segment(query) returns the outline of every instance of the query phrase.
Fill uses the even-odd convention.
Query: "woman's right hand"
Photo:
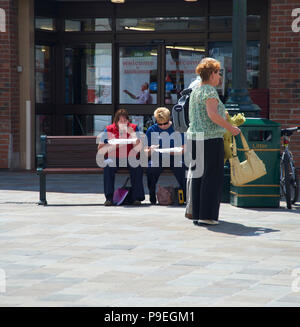
[[[153,152],[154,150],[159,148],[159,145],[151,145],[150,147],[150,151]]]
[[[230,130],[229,130],[232,135],[235,136],[241,133],[241,131],[238,127],[234,126],[231,126]]]

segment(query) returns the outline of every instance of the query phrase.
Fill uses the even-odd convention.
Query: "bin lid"
[[[247,117],[245,123],[240,126],[244,126],[255,127],[253,126],[261,127],[265,126],[266,127],[272,127],[270,126],[276,127],[280,127],[280,125],[278,122],[272,121],[268,119],[264,118],[257,118]]]

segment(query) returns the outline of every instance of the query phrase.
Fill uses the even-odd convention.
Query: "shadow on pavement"
[[[104,203],[88,203],[84,204],[48,204],[44,207],[62,207],[83,206],[98,206],[105,207]],[[107,208],[133,208],[148,207],[152,205],[150,204],[146,204],[142,203],[141,205],[125,205],[115,206],[117,205],[111,206],[107,206]],[[41,206],[43,206],[42,204]]]
[[[46,182],[46,192],[65,193],[81,193],[79,194],[88,193],[104,193],[103,178],[103,174],[95,175],[86,175],[82,174],[74,175],[59,175],[54,174],[47,176]],[[0,190],[23,191],[39,192],[39,176],[34,172],[29,172],[25,171],[19,172],[6,171],[0,170]],[[123,185],[127,176],[116,174],[115,183],[115,189]],[[163,181],[165,183],[171,183],[170,185],[174,184],[175,176],[161,176],[159,182]],[[146,193],[148,190],[146,180],[146,176],[144,176],[144,188]]]
[[[68,193],[103,193],[102,179],[102,175],[48,175],[47,178],[46,185],[47,192]],[[0,190],[28,191],[35,192],[39,192],[39,178],[36,173],[28,172],[6,172],[0,171]]]
[[[44,206],[45,205],[39,205],[42,207],[84,207],[95,206],[99,206],[97,207],[101,206],[101,207],[105,205],[101,203],[100,204],[96,203],[87,203],[81,204],[77,203],[79,204],[48,204]]]
[[[211,225],[199,224],[195,225],[196,227],[203,228],[203,227],[214,232],[227,234],[239,236],[259,236],[263,234],[274,232],[280,232],[280,230],[270,229],[272,228],[258,227],[254,227],[246,226],[242,224],[223,221],[219,221],[219,225]]]

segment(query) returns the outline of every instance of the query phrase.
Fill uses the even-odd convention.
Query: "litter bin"
[[[230,203],[235,206],[240,207],[279,207],[280,203],[280,124],[264,118],[247,118],[244,124],[239,127],[246,139],[250,149],[253,149],[266,166],[267,174],[254,181],[241,186],[230,185]],[[245,159],[244,151],[240,137],[236,137],[237,145],[237,153],[240,161],[244,161]]]

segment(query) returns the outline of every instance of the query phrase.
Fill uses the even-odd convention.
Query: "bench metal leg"
[[[46,196],[46,175],[42,174],[38,175],[40,176],[40,200],[38,204],[41,205],[47,205]]]

